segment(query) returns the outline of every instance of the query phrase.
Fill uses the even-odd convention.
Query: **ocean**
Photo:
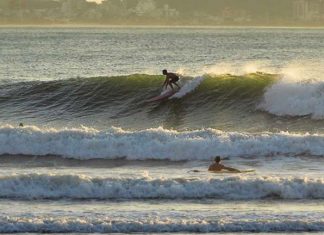
[[[223,234],[293,234],[324,233],[324,29],[284,28],[147,28],[105,27],[91,28],[1,27],[0,35],[0,233],[48,233],[187,234],[212,233]],[[149,99],[160,94],[164,78],[160,72],[164,69],[180,74],[180,91],[162,102],[145,102]],[[209,173],[207,169],[217,155],[222,156],[224,165],[255,172],[237,174],[223,173]]]

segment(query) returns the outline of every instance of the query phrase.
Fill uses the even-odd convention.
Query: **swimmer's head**
[[[217,164],[218,163],[221,161],[221,157],[220,156],[216,156],[214,160]]]

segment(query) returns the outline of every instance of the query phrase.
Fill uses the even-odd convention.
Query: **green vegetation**
[[[78,0],[0,0],[0,24],[98,24],[147,25],[253,25],[276,26],[301,26],[305,25],[324,26],[324,0],[224,0],[183,0],[105,0],[100,4]]]

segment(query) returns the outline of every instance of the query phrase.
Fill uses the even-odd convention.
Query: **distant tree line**
[[[63,24],[67,23],[72,24],[158,24],[191,25],[199,24],[206,25],[292,25],[296,24],[296,13],[294,8],[297,1],[308,1],[306,0],[104,0],[101,4],[91,3],[84,0],[0,0],[0,24],[8,24],[12,23],[25,24],[33,23],[40,24],[56,23]],[[317,14],[324,14],[324,9],[319,9]],[[320,2],[324,8],[324,0],[311,0]],[[324,21],[324,16],[323,20],[317,23],[321,25]]]

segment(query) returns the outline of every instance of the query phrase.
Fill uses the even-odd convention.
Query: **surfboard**
[[[216,172],[211,171],[210,173],[217,174],[234,174],[247,173],[251,173],[256,171],[254,170],[243,170],[239,172],[231,171],[220,171],[218,172],[214,171]]]
[[[248,173],[252,173],[256,171],[254,170],[243,170],[239,172],[231,171],[205,171],[195,170],[191,170],[187,172],[190,173],[206,173],[206,172],[214,174],[235,174]]]
[[[147,100],[145,101],[148,102],[156,102],[164,100],[170,97],[179,91],[177,90],[179,89],[174,89],[176,90],[170,90],[162,92],[160,95]]]

